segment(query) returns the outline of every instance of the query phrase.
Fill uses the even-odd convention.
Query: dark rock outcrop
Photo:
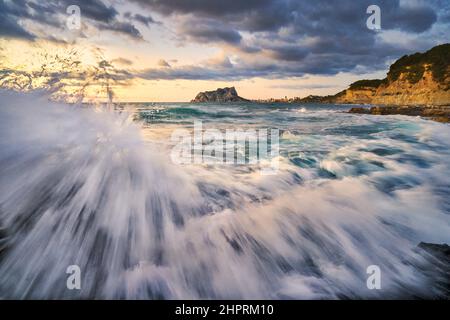
[[[450,264],[450,246],[446,244],[438,244],[421,242],[418,246],[419,248],[424,250],[436,257],[440,259],[441,261],[446,262]]]
[[[236,89],[233,87],[225,88],[220,88],[214,91],[201,92],[191,101],[192,103],[213,102],[245,102],[250,101],[243,98],[238,95]]]
[[[421,242],[418,246],[420,252],[428,261],[431,267],[423,270],[424,274],[428,276],[434,281],[430,284],[437,294],[434,298],[441,299],[450,299],[450,246],[446,244],[438,244]]]
[[[450,106],[374,106],[369,108],[359,107],[354,107],[349,110],[349,113],[363,114],[382,115],[399,115],[420,116],[432,119],[433,120],[441,122],[450,122]]]
[[[3,225],[1,219],[0,222],[0,262],[4,252],[6,251],[7,245],[7,234],[6,229]]]
[[[371,114],[371,110],[369,108],[359,107],[355,107],[351,108],[348,112],[350,113],[361,114]]]

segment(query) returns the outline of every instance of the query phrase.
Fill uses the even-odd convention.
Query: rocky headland
[[[423,270],[424,275],[429,276],[433,281],[430,285],[433,287],[434,291],[438,292],[438,294],[432,298],[450,300],[450,246],[446,244],[438,244],[421,242],[418,246],[419,252],[429,262],[432,267],[432,270]]]
[[[190,102],[194,103],[217,102],[221,103],[232,102],[245,102],[250,101],[239,96],[235,88],[236,87],[228,87],[226,88],[220,88],[216,90],[212,91],[207,91],[198,93],[196,97]]]
[[[331,96],[310,96],[294,101],[304,103],[326,103],[349,104],[365,104],[376,105],[369,109],[363,108],[353,108],[348,112],[381,115],[399,114],[426,117],[443,122],[450,122],[450,44],[444,44],[435,47],[424,53],[418,53],[403,56],[391,65],[385,79],[362,80],[352,83],[349,88]]]

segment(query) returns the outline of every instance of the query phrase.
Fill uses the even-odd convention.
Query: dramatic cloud
[[[115,32],[122,33],[137,39],[141,39],[142,37],[141,33],[138,31],[134,25],[117,21],[113,21],[115,22],[107,23],[99,23],[97,24],[97,28],[101,30],[107,30]]]
[[[132,23],[119,20],[119,13],[112,5],[108,5],[104,2],[100,0],[66,0],[44,1],[34,1],[18,0],[12,1],[0,0],[0,36],[6,37],[25,38],[35,38],[36,36],[33,31],[27,30],[16,22],[29,20],[39,25],[50,26],[63,30],[66,28],[67,8],[71,5],[76,5],[80,7],[81,11],[81,22],[87,23],[100,30],[106,30],[126,35],[139,40],[142,36]],[[151,20],[143,16],[139,15],[134,17],[134,20],[148,24]],[[55,35],[48,35],[45,39],[59,41]]]
[[[433,9],[424,3],[420,5],[408,6],[401,6],[399,0],[321,0],[311,1],[289,0],[230,0],[226,1],[220,0],[198,0],[194,1],[176,0],[131,0],[164,15],[189,15],[198,22],[204,18],[218,20],[233,25],[236,29],[248,31],[274,31],[282,27],[295,26],[308,27],[303,31],[310,30],[318,31],[326,29],[337,31],[352,26],[365,24],[365,17],[366,8],[370,5],[379,5],[385,18],[387,28],[398,28],[408,31],[421,32],[428,29],[436,20],[436,15]]]
[[[14,2],[0,0],[0,36],[32,39],[38,35],[23,27],[20,20],[31,20],[43,25],[62,26],[66,7],[71,4],[79,5],[82,11],[83,23],[87,23],[98,30],[118,33],[137,39],[144,38],[134,23],[141,27],[157,24],[169,31],[164,39],[181,48],[186,45],[219,49],[225,53],[218,59],[195,65],[171,65],[166,61],[158,63],[159,67],[147,69],[138,74],[148,79],[241,79],[255,77],[298,77],[307,74],[332,75],[342,72],[360,73],[385,70],[387,64],[407,53],[427,50],[430,46],[447,41],[450,25],[447,20],[450,15],[450,0],[318,0],[312,1],[290,0],[133,0],[126,2],[111,0],[59,0],[48,2],[19,0]],[[381,10],[381,31],[369,30],[365,24],[369,15],[365,12],[370,5],[378,5]]]
[[[125,18],[129,20],[133,20],[141,23],[147,26],[149,26],[152,24],[159,24],[161,23],[155,20],[154,20],[152,16],[148,15],[137,14],[133,14],[130,12],[126,12],[124,15]]]
[[[4,0],[0,0],[0,37],[10,38],[14,38],[33,39],[34,37],[32,34],[25,30],[22,26],[18,24],[17,20],[17,16],[22,15],[18,2],[15,3],[11,2],[5,2]]]
[[[300,61],[304,59],[307,55],[308,51],[303,48],[298,46],[286,45],[284,46],[277,47],[271,48],[269,49],[270,53],[270,54],[274,59],[286,61]]]
[[[252,1],[230,0],[198,0],[194,1],[174,0],[132,0],[143,7],[157,12],[178,24],[177,33],[183,39],[203,44],[226,44],[229,50],[244,56],[253,55],[251,59],[244,59],[235,66],[228,66],[227,72],[221,70],[222,77],[249,77],[255,74],[253,64],[248,60],[257,59],[264,60],[266,65],[276,66],[275,70],[269,69],[264,76],[301,76],[305,73],[324,74],[335,74],[341,72],[369,71],[384,68],[387,61],[397,58],[405,53],[404,45],[398,46],[391,42],[384,43],[378,32],[367,29],[366,22],[368,15],[366,11],[368,6],[375,4],[381,7],[382,23],[382,31],[395,30],[406,33],[418,34],[428,31],[438,20],[437,10],[442,10],[442,3],[432,2],[429,6],[426,2],[416,1],[384,0],[324,0],[306,1],[284,0],[256,0]],[[158,75],[165,79],[180,77],[186,79],[198,77],[202,79],[213,77],[218,71],[210,66],[184,66],[163,72],[155,72],[152,78]],[[428,49],[420,47],[415,51]],[[260,69],[256,74],[265,73]],[[448,1],[443,7],[449,7]]]
[[[184,36],[187,36],[188,40],[203,43],[218,42],[222,42],[234,44],[238,44],[241,40],[241,36],[238,31],[231,28],[224,24],[220,24],[216,21],[210,20],[204,21],[198,23],[194,23],[191,21],[189,21],[180,26],[180,30],[182,30]]]
[[[0,1],[0,37],[11,38],[17,38],[32,39],[35,37],[27,31],[17,23],[17,22],[13,17],[6,14],[2,6],[4,4]]]
[[[273,3],[273,0],[248,0],[244,1],[232,0],[225,1],[211,0],[197,0],[193,1],[179,0],[132,0],[135,2],[153,9],[165,14],[172,14],[177,13],[181,14],[192,13],[208,16],[221,16],[231,14],[238,14],[262,8]]]
[[[390,15],[388,14],[386,21],[386,27],[390,29],[401,29],[406,31],[419,33],[428,30],[437,20],[437,15],[434,10],[428,7],[406,7],[401,10]]]
[[[61,0],[57,1],[61,6],[66,8],[70,5],[78,5],[82,10],[83,17],[86,17],[94,20],[108,23],[113,22],[118,14],[117,10],[112,6],[108,6],[100,0]]]
[[[136,77],[152,80],[162,79],[167,80],[181,79],[190,80],[215,80],[219,79],[228,80],[238,80],[248,78],[266,76],[271,73],[276,77],[277,72],[287,72],[287,70],[280,70],[276,65],[270,64],[262,64],[256,63],[239,66],[234,66],[230,61],[228,57],[220,57],[220,56],[204,62],[202,65],[191,65],[167,68],[149,68],[135,74]]]

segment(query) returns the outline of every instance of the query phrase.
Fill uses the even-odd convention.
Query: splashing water
[[[338,107],[311,107],[248,105],[212,106],[160,105],[156,115],[148,104],[135,109],[137,116],[151,125],[132,122],[132,115],[52,102],[40,93],[25,94],[2,91],[0,99],[0,298],[131,298],[135,299],[226,298],[269,298],[280,299],[437,297],[444,293],[435,282],[438,272],[416,248],[419,241],[450,242],[449,163],[449,126],[415,118],[358,116],[340,113]],[[274,176],[262,176],[247,166],[173,165],[169,162],[170,134],[173,128],[188,127],[193,119],[202,119],[215,126],[277,126],[282,130],[280,171]],[[369,290],[366,285],[368,265],[378,265],[382,272],[382,290]],[[66,268],[70,265],[79,265],[82,272],[81,290],[68,290]]]
[[[0,55],[0,88],[22,92],[45,91],[52,100],[78,103],[85,102],[95,103],[97,101],[107,101],[107,106],[112,106],[114,95],[113,87],[119,85],[126,85],[132,77],[128,71],[119,69],[115,67],[113,61],[109,61],[105,58],[101,49],[97,48],[93,49],[88,55],[84,55],[73,47],[72,49],[59,54],[50,53],[43,49],[33,58],[27,60],[27,66],[15,65],[14,61],[9,61],[4,57]],[[90,58],[97,62],[93,64],[84,64],[80,61],[86,60]],[[35,65],[34,61],[39,61],[39,65]]]

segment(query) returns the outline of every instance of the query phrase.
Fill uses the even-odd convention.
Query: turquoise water
[[[356,115],[345,113],[349,106],[276,104],[118,104],[114,112],[91,106],[83,108],[50,102],[41,96],[0,92],[0,298],[30,298],[229,299],[250,299],[435,298],[449,294],[437,283],[442,271],[416,246],[421,242],[450,243],[450,139],[450,126],[413,117]],[[173,163],[171,156],[175,143],[171,137],[176,130],[192,132],[195,122],[202,120],[203,130],[256,129],[279,129],[279,166],[274,174],[262,175],[258,165],[244,164]],[[69,291],[66,287],[68,265],[80,265],[82,276],[81,290]],[[381,271],[381,290],[368,290],[366,267],[377,264]]]
[[[427,152],[442,151],[445,155],[447,147],[421,136],[425,127],[441,127],[444,132],[448,132],[448,125],[435,124],[421,119],[402,116],[383,117],[355,115],[346,113],[350,107],[346,105],[288,104],[264,104],[250,103],[228,104],[191,104],[187,103],[175,104],[154,104],[149,103],[132,105],[131,110],[135,110],[135,119],[141,123],[145,131],[156,131],[169,125],[170,129],[181,128],[192,129],[195,121],[202,121],[204,131],[211,128],[222,130],[233,129],[247,130],[252,129],[277,128],[280,134],[280,154],[286,163],[297,167],[311,169],[316,175],[334,178],[350,175],[365,175],[375,171],[388,171],[385,161],[392,161],[397,164],[411,164],[419,168],[430,168],[433,164],[433,160],[427,157]],[[324,166],[323,161],[333,161],[336,166],[333,170]]]

